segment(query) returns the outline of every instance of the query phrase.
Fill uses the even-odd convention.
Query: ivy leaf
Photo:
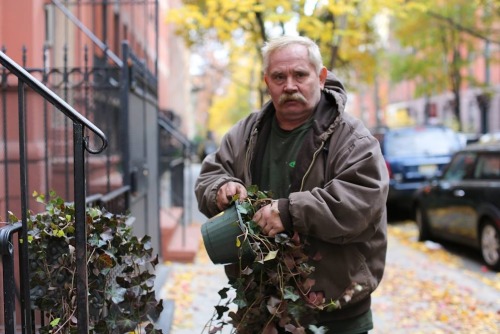
[[[297,301],[300,297],[297,293],[296,295],[294,288],[290,286],[286,286],[284,289],[284,293],[283,295],[284,299],[288,299],[293,301]]]
[[[246,205],[242,204],[236,204],[236,208],[241,215],[245,215],[248,214],[248,209],[247,211]]]
[[[324,326],[318,327],[314,325],[309,325],[308,328],[313,334],[323,334],[327,333],[328,329],[325,327]]]
[[[111,229],[107,229],[107,230],[101,233],[100,236],[102,240],[102,241],[106,242],[113,239],[113,231]]]
[[[268,301],[266,306],[269,313],[275,316],[281,303],[281,301],[280,299],[273,296],[271,296]]]
[[[240,272],[244,275],[251,275],[253,273],[253,269],[250,267],[246,267],[245,269]]]
[[[116,304],[118,304],[123,301],[125,300],[125,294],[127,293],[127,289],[117,286],[112,286],[111,288],[107,290],[107,295],[111,297],[112,301]]]
[[[222,289],[217,293],[221,296],[221,299],[227,299],[228,297],[227,293],[229,290],[230,289],[226,287]]]
[[[257,198],[260,199],[265,199],[269,198],[269,196],[266,192],[262,192],[260,190],[257,194]]]
[[[95,263],[99,270],[106,269],[104,268],[109,268],[113,267],[114,263],[110,255],[106,253],[105,253],[98,255],[98,258]]]
[[[257,185],[251,185],[247,187],[247,193],[249,197],[253,197],[257,194],[259,190]]]
[[[101,215],[102,214],[100,210],[96,208],[92,207],[87,210],[87,214],[92,218],[95,218]]]
[[[264,257],[263,261],[266,262],[264,261],[269,261],[275,259],[278,253],[278,250],[272,250],[274,251],[269,251],[269,253]]]
[[[310,278],[308,278],[303,282],[302,287],[305,291],[309,291],[314,285],[315,284],[315,280]]]
[[[278,233],[275,237],[275,242],[281,244],[285,244],[289,242],[290,241],[290,237],[285,233]]]
[[[50,326],[54,327],[58,325],[61,319],[60,318],[56,318],[50,322]]]
[[[222,318],[225,312],[226,312],[230,309],[226,306],[222,306],[216,305],[215,308],[217,313],[217,317],[216,319],[218,320]]]
[[[261,228],[260,227],[255,221],[251,220],[247,223],[247,226],[248,230],[251,235],[257,235],[261,232]]]
[[[116,322],[116,324],[118,328],[120,333],[124,333],[134,331],[134,329],[136,329],[138,324],[137,321],[127,318],[129,317],[121,316]]]
[[[150,323],[145,328],[145,333],[148,334],[159,334],[163,333],[162,330],[155,329],[154,325]]]
[[[8,211],[8,217],[9,215],[8,220],[13,223],[14,223],[20,220],[14,215],[12,211]]]
[[[94,234],[90,236],[87,241],[91,246],[99,248],[107,244],[106,243],[106,242],[101,239],[100,235]]]
[[[338,301],[331,300],[325,307],[325,308],[327,311],[331,311],[339,309],[341,306],[340,307],[340,302]]]

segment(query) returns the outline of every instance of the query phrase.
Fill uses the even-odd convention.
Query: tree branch
[[[486,36],[485,36],[479,32],[472,29],[464,26],[450,18],[429,10],[427,14],[435,18],[446,22],[450,25],[456,28],[461,31],[468,33],[470,35],[483,40],[491,43],[500,45],[500,41],[494,40]]]

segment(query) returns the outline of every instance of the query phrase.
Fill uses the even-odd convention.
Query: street
[[[500,274],[488,270],[481,262],[480,257],[470,250],[460,250],[455,247],[432,242],[421,243],[417,241],[417,231],[414,221],[392,222],[389,226],[389,243],[386,269],[383,281],[374,295],[373,306],[375,317],[375,329],[372,333],[498,333],[500,328]]]
[[[383,280],[373,296],[372,305],[375,327],[371,334],[401,333],[500,333],[500,274],[488,270],[483,264],[477,251],[469,250],[449,244],[430,242],[421,243],[417,241],[417,231],[414,221],[391,221],[388,227],[389,232],[387,262]],[[204,326],[210,319],[219,300],[218,291],[227,285],[222,266],[212,264],[202,245],[194,264],[169,263],[171,274],[161,292],[161,298],[175,300],[175,312],[171,334],[185,334],[208,333]],[[201,223],[205,220],[193,204],[193,222]],[[196,177],[199,166],[193,164],[192,177]],[[188,197],[193,192],[186,191]]]

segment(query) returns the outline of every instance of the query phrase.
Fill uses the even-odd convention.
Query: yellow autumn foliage
[[[220,138],[238,121],[253,111],[257,110],[259,107],[255,92],[261,84],[260,79],[260,63],[256,62],[257,59],[256,50],[249,49],[247,45],[237,46],[233,44],[233,48],[237,48],[241,51],[238,57],[234,55],[230,56],[229,67],[233,69],[234,79],[224,86],[221,94],[214,96],[212,104],[208,111],[209,117],[208,128],[215,133],[218,138]]]
[[[232,64],[236,64],[233,59],[246,59],[252,63],[251,69],[230,65],[227,70],[227,78],[231,83],[222,88],[223,95],[212,96],[212,105],[209,111],[209,128],[218,133],[223,133],[236,121],[253,110],[260,108],[262,89],[259,72],[261,58],[257,53],[266,41],[274,36],[286,33],[299,33],[309,37],[318,42],[322,51],[325,66],[342,74],[345,81],[353,77],[371,84],[376,71],[375,54],[380,44],[374,21],[374,17],[382,11],[394,15],[403,15],[409,8],[423,10],[432,4],[432,0],[366,0],[357,2],[349,0],[329,0],[321,1],[291,0],[184,0],[185,5],[176,9],[170,9],[167,15],[167,22],[175,23],[177,33],[183,37],[189,46],[209,44],[213,41],[225,47]],[[358,84],[346,82],[354,90]],[[221,89],[211,89],[215,92]]]

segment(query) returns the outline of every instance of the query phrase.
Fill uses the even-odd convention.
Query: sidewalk
[[[370,334],[464,333],[500,334],[500,274],[486,272],[482,275],[464,268],[459,257],[450,254],[434,243],[421,244],[416,241],[416,231],[413,223],[400,226],[389,226],[389,245],[386,270],[382,283],[373,295],[374,329]],[[173,301],[175,305],[171,326],[163,333],[170,334],[198,334],[210,332],[204,327],[210,319],[219,300],[218,290],[228,286],[222,265],[213,265],[203,247],[203,242],[200,242],[200,249],[193,264],[167,263],[160,265],[162,271],[168,271],[164,284],[158,292],[158,298]],[[228,327],[223,334],[231,332]]]
[[[176,334],[187,334],[208,333],[208,330],[203,331],[203,329],[211,318],[219,299],[218,291],[227,285],[227,280],[222,265],[214,265],[210,260],[204,248],[203,242],[201,240],[199,251],[195,259],[194,263],[178,263],[170,262],[163,265],[168,272],[165,283],[160,289],[158,298],[169,299],[175,302],[175,310],[172,321],[170,331],[165,333]]]

